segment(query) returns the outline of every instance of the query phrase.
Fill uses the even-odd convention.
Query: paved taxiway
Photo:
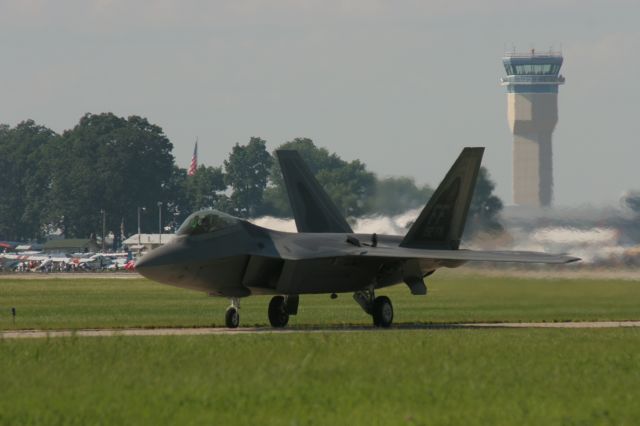
[[[235,335],[264,334],[324,333],[331,333],[406,330],[450,329],[463,328],[467,329],[494,328],[560,328],[565,329],[588,328],[607,328],[640,327],[640,321],[602,321],[600,322],[567,322],[545,323],[462,323],[440,324],[400,324],[387,329],[380,329],[367,326],[358,326],[314,328],[294,328],[276,329],[268,327],[228,329],[224,328],[163,328],[145,329],[141,328],[119,329],[91,329],[69,330],[34,330],[0,331],[0,339],[42,338],[65,337],[99,337],[122,336],[154,336]]]

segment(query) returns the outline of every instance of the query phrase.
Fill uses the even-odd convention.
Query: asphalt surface
[[[0,280],[51,280],[88,279],[139,279],[143,278],[141,275],[135,272],[125,272],[122,271],[118,272],[53,272],[49,273],[43,272],[0,272]]]
[[[640,269],[631,267],[623,268],[597,268],[572,264],[567,266],[549,268],[517,267],[483,267],[476,265],[465,265],[459,268],[439,270],[437,276],[454,276],[467,275],[506,278],[555,279],[623,280],[640,281]],[[70,273],[62,272],[43,273],[39,272],[0,272],[0,280],[7,279],[11,280],[22,279],[104,279],[144,279],[138,272],[112,272],[74,272]]]
[[[156,328],[150,329],[140,328],[118,329],[91,329],[69,330],[32,330],[0,331],[0,339],[15,339],[69,337],[101,337],[124,336],[183,336],[206,335],[239,335],[272,334],[321,333],[372,332],[403,330],[466,329],[498,328],[503,329],[526,328],[586,329],[605,328],[640,327],[640,321],[603,321],[599,322],[568,322],[546,323],[471,323],[437,324],[400,324],[387,329],[380,329],[369,326],[330,327],[318,328],[292,328],[276,329],[268,327],[226,329],[228,328]]]

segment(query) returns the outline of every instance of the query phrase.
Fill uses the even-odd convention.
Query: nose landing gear
[[[234,297],[230,299],[231,305],[227,309],[225,313],[225,325],[229,328],[236,328],[239,326],[240,320],[239,310],[240,306],[239,299]]]

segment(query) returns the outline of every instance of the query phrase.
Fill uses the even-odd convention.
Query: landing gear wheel
[[[284,296],[274,296],[271,300],[268,310],[268,315],[270,323],[274,327],[280,328],[286,326],[288,322],[289,318],[289,314],[286,309],[286,305]]]
[[[392,324],[393,320],[393,308],[391,302],[389,298],[385,296],[379,296],[374,299],[372,309],[372,314],[373,318],[374,326],[387,328]]]
[[[240,316],[237,308],[232,306],[226,310],[225,317],[225,323],[228,328],[237,328],[239,325],[240,320]]]

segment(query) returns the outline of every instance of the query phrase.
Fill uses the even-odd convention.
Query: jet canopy
[[[234,217],[216,210],[204,210],[191,214],[180,227],[177,232],[178,235],[190,235],[190,236],[210,233],[236,225],[240,221]]]

